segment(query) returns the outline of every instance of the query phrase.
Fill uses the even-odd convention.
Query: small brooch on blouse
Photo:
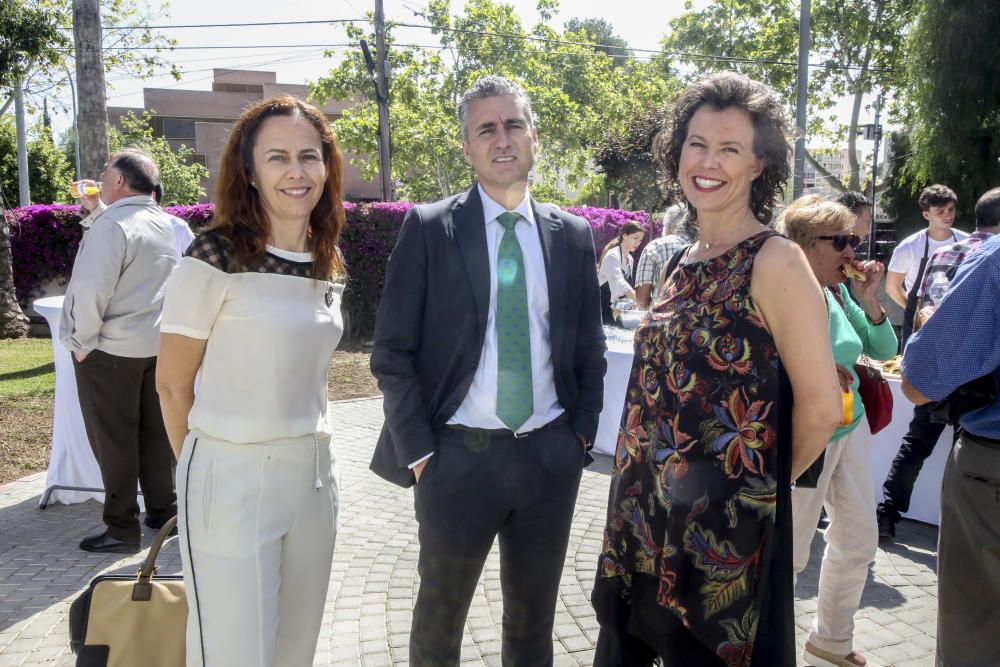
[[[334,299],[335,290],[334,289],[334,285],[330,284],[325,294],[325,300],[327,307],[331,307],[333,303]]]

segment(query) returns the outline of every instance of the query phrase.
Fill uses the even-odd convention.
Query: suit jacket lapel
[[[562,220],[553,212],[541,206],[532,198],[531,204],[541,241],[545,264],[549,302],[549,312],[550,340],[554,349],[562,338],[563,330],[566,324],[564,314],[565,296],[568,292],[566,282],[568,278],[566,269],[567,257],[566,243]]]
[[[452,211],[452,220],[453,232],[467,269],[472,287],[478,318],[480,342],[485,335],[490,299],[491,278],[489,274],[489,259],[483,208],[477,185],[474,184],[467,194],[457,200]]]

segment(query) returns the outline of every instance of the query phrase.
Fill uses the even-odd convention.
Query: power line
[[[368,20],[361,18],[353,19],[324,19],[289,21],[251,22],[239,23],[195,24],[153,25],[119,26],[107,26],[102,30],[113,31],[156,30],[211,28],[253,27],[268,26],[301,25],[334,24],[361,22]],[[72,28],[61,28],[65,30],[72,30]]]
[[[581,46],[596,48],[625,49],[620,45],[573,41],[511,33],[505,33],[433,26],[424,24],[406,23],[397,23],[396,26],[483,36],[489,36],[555,44]],[[726,62],[737,62],[797,66],[797,62],[771,59],[738,57],[678,51],[670,52],[659,49],[647,49],[628,46],[628,51],[701,60],[716,60]],[[886,73],[890,73],[894,70],[832,63],[809,63],[808,67],[817,68],[859,70]],[[604,54],[608,57],[629,57],[625,52],[621,54]]]
[[[352,46],[357,46],[351,42],[346,44],[276,44],[254,45],[219,45],[152,47],[113,47],[105,51],[151,51],[198,50],[257,49],[273,49],[278,48],[283,49],[300,48],[307,49],[334,48]]]
[[[642,58],[635,53],[647,54],[647,58],[657,55],[697,61],[770,65],[796,67],[797,62],[777,59],[730,56],[683,51],[668,51],[602,43],[577,41],[520,34],[445,27],[414,23],[395,23],[394,26],[471,35],[512,39],[558,45],[577,46],[598,49],[604,48],[625,51],[621,53],[609,53],[593,54],[593,57],[626,58],[636,60]],[[248,27],[302,25],[339,24],[371,21],[367,18],[347,19],[317,19],[313,20],[228,23],[125,26],[109,26],[104,30],[129,30],[142,29],[151,30]],[[279,45],[268,44],[264,45],[217,45],[195,46],[109,48],[108,50],[154,51],[243,49],[302,48],[346,48],[352,44],[321,44]],[[826,69],[836,69],[890,73],[895,70],[824,62],[820,63],[808,63],[809,68]],[[441,45],[394,44],[398,48],[407,48],[444,50],[454,47]],[[592,54],[557,54],[580,57]]]

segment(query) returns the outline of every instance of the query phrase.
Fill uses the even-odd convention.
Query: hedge
[[[368,335],[373,329],[376,309],[384,280],[385,266],[403,218],[412,204],[403,202],[354,204],[349,202],[345,206],[347,223],[341,237],[341,246],[350,274],[344,297],[344,307],[354,335]],[[6,211],[10,228],[15,289],[22,306],[37,297],[44,285],[53,281],[64,285],[68,280],[82,233],[78,206],[35,205]],[[635,212],[589,207],[569,207],[567,211],[585,218],[592,226],[598,253],[625,222],[635,221],[658,236],[661,226],[660,219],[651,220],[644,210]],[[212,204],[168,207],[167,212],[188,221],[196,233],[211,221],[213,212]]]

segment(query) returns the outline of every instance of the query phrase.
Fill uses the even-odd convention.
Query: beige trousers
[[[312,667],[328,587],[336,530],[338,487],[328,435],[319,434],[289,440],[239,445],[193,432],[186,438],[177,469],[180,544],[188,602],[187,667]]]
[[[826,545],[821,565],[816,613],[807,640],[818,648],[844,656],[853,650],[854,615],[858,610],[870,566],[874,561],[878,543],[873,482],[870,463],[872,439],[867,419],[863,417],[857,427],[845,436],[829,443],[825,451],[824,467],[815,489],[794,487],[792,495],[793,519],[793,568],[796,575],[807,566],[821,508],[825,506],[830,522],[824,536]]]

